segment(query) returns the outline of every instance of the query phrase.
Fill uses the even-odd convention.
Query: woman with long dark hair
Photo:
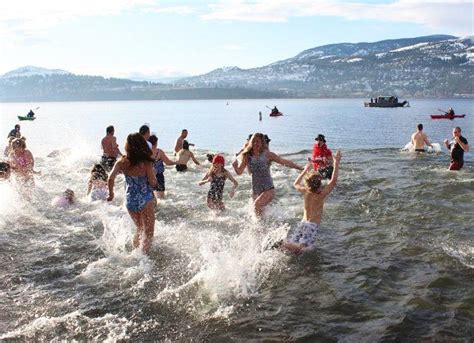
[[[114,166],[111,172],[108,180],[109,196],[107,200],[110,201],[114,198],[114,182],[118,173],[122,173],[125,175],[126,187],[126,206],[129,213],[137,228],[133,241],[133,247],[138,248],[141,242],[143,252],[148,253],[151,246],[154,233],[155,215],[154,216],[155,199],[153,194],[153,190],[156,186],[157,182],[153,166],[153,160],[151,156],[151,151],[144,137],[139,133],[135,133],[127,136],[125,147],[125,154]]]

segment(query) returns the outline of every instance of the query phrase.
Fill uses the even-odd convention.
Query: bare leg
[[[264,207],[272,201],[274,194],[274,189],[270,189],[270,190],[265,191],[255,198],[254,199],[254,206],[255,212],[257,216],[261,216],[263,213]]]
[[[143,211],[144,230],[143,249],[144,253],[148,254],[149,250],[150,250],[154,234],[155,218],[154,207],[155,209],[155,201],[153,200],[147,203]]]
[[[143,211],[137,212],[133,212],[129,210],[130,211],[128,211],[136,227],[136,232],[133,239],[133,244],[134,248],[138,248],[140,244],[141,237],[143,233],[144,229]]]

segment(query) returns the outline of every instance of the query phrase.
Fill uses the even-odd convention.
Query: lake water
[[[465,154],[465,167],[459,172],[448,172],[449,156],[443,147],[440,153],[418,155],[400,151],[420,122],[432,142],[440,143],[451,136],[452,127],[459,125],[472,146],[474,139],[474,100],[410,100],[410,108],[382,109],[364,108],[362,99],[279,100],[191,101],[155,101],[0,104],[0,131],[6,136],[17,122],[16,117],[40,105],[35,122],[22,122],[22,131],[36,160],[36,185],[31,202],[25,202],[8,182],[0,182],[0,339],[6,341],[72,340],[91,341],[323,341],[471,341],[474,337],[474,164],[471,151]],[[117,178],[116,197],[112,203],[88,202],[85,196],[89,170],[101,155],[100,142],[108,125],[114,124],[121,149],[126,135],[137,130],[145,122],[159,136],[159,146],[169,153],[182,128],[187,128],[198,160],[204,161],[206,152],[223,152],[228,165],[250,132],[265,132],[271,137],[271,150],[303,165],[319,132],[325,134],[330,148],[343,150],[339,183],[327,200],[316,251],[298,258],[265,248],[282,237],[302,219],[302,198],[291,186],[298,172],[278,165],[271,166],[277,195],[261,222],[254,218],[250,201],[250,176],[246,173],[238,177],[239,185],[235,198],[224,197],[227,209],[222,215],[208,211],[206,204],[208,187],[196,185],[208,169],[191,166],[191,171],[179,175],[171,167],[165,171],[167,198],[156,207],[155,240],[149,257],[132,250],[130,242],[135,229],[123,205],[123,178]],[[79,198],[77,203],[63,211],[50,205],[52,198],[71,187]],[[453,120],[431,120],[429,116],[451,106],[467,118]],[[277,105],[285,116],[269,119],[267,106]],[[263,112],[263,121],[258,121],[258,111]]]

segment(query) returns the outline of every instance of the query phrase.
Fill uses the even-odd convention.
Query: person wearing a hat
[[[207,198],[207,206],[211,209],[225,210],[225,206],[223,202],[223,192],[226,179],[228,179],[233,182],[234,186],[230,192],[230,197],[233,197],[235,190],[238,185],[238,183],[233,177],[229,171],[224,168],[225,162],[224,157],[220,155],[215,155],[212,161],[212,165],[209,170],[204,177],[199,183],[200,186],[206,184],[204,183],[210,182],[210,187]]]
[[[332,175],[333,169],[332,163],[333,159],[331,150],[327,148],[325,137],[323,134],[317,134],[319,135],[315,138],[316,142],[313,147],[312,157],[311,161],[313,165],[314,170],[320,174],[322,178],[326,179],[330,179]]]

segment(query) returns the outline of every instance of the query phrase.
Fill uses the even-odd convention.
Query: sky
[[[202,74],[223,66],[237,66],[241,68],[259,67],[294,56],[304,50],[327,44],[347,42],[355,43],[438,34],[448,34],[461,37],[473,36],[474,1],[448,0],[353,0],[349,1],[331,0],[225,0],[203,1],[130,0],[0,0],[0,75],[22,66],[35,66],[54,69],[62,69],[76,74],[101,75],[106,77],[143,78],[154,79]]]

